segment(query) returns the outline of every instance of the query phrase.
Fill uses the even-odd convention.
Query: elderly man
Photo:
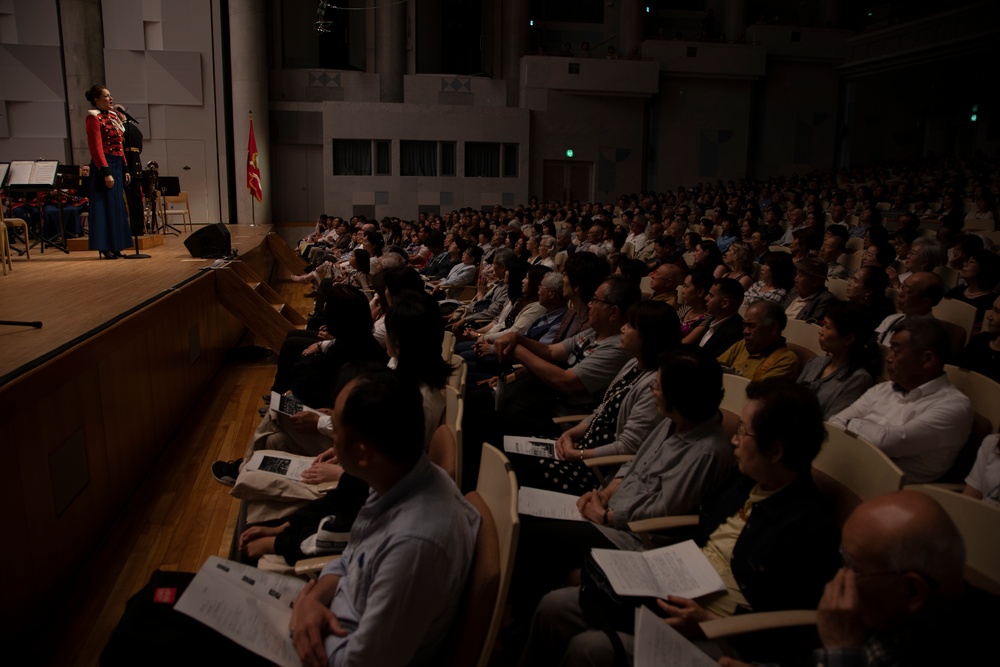
[[[335,451],[344,470],[370,484],[372,492],[356,519],[349,543],[341,558],[326,565],[317,581],[306,586],[295,601],[290,628],[299,657],[307,667],[358,664],[381,665],[433,664],[450,630],[472,563],[480,517],[443,470],[431,464],[423,452],[423,408],[419,389],[397,374],[380,368],[351,381],[339,393],[333,413]],[[385,419],[385,405],[393,405],[394,419]]]
[[[839,264],[837,260],[844,251],[846,243],[846,238],[837,234],[827,234],[819,251],[817,259],[826,264],[827,269],[826,278],[839,278],[846,279],[850,276],[847,268]]]
[[[761,300],[751,305],[746,311],[743,317],[743,340],[736,343],[718,358],[720,363],[731,368],[734,372],[753,381],[758,381],[772,377],[796,380],[801,369],[798,357],[787,346],[782,332],[787,323],[787,318],[779,305],[771,301]]]
[[[595,222],[589,229],[586,234],[586,241],[580,243],[577,250],[581,252],[590,252],[596,254],[600,257],[606,257],[608,253],[605,243],[605,228],[600,224]]]
[[[795,262],[796,270],[795,284],[796,296],[785,309],[785,313],[788,318],[809,321],[818,321],[822,320],[827,308],[837,298],[828,291],[825,284],[828,270],[827,263],[817,258],[807,257]]]
[[[664,302],[676,311],[678,307],[677,296],[677,289],[684,279],[684,272],[674,264],[663,264],[650,274],[650,285],[653,295],[652,300]]]
[[[806,216],[805,212],[801,209],[797,208],[792,208],[787,211],[786,216],[788,222],[788,226],[777,244],[786,246],[790,245],[794,234],[798,230],[806,228],[805,222]]]
[[[962,602],[965,549],[961,535],[943,509],[931,498],[916,491],[900,491],[870,499],[856,508],[843,527],[841,545],[843,566],[828,584],[818,607],[817,628],[823,646],[812,654],[816,667],[860,667],[974,664],[990,653],[984,645],[993,639],[987,634],[977,635],[966,627],[978,619]],[[723,667],[750,667],[748,663],[723,657],[718,663]]]
[[[899,312],[888,316],[876,327],[874,334],[876,343],[887,346],[894,326],[906,317],[923,316],[930,315],[933,307],[940,302],[944,294],[944,285],[942,279],[936,274],[929,272],[914,272],[904,280],[902,285],[897,294],[896,305]]]
[[[891,382],[876,384],[850,406],[832,417],[830,421],[867,440],[883,451],[903,470],[907,483],[934,482],[947,472],[968,438],[972,427],[973,414],[969,399],[950,383],[942,368],[950,356],[951,342],[943,324],[930,316],[905,317],[893,327],[886,364]]]

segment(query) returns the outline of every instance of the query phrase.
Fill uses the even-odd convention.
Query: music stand
[[[36,197],[39,190],[47,190],[51,191],[55,184],[59,166],[59,161],[40,160],[38,161],[11,161],[10,166],[10,183],[8,187],[9,193],[20,192],[27,203],[27,194],[35,191]],[[42,254],[47,244],[69,255],[64,231],[60,231],[62,235],[60,242],[45,236],[44,202],[39,203],[39,217],[40,229],[38,235]],[[59,223],[62,228],[62,211],[60,207]]]
[[[163,197],[174,196],[179,196],[181,192],[179,182],[179,177],[169,176],[158,176],[157,188]],[[172,233],[179,236],[182,231],[177,229],[168,223],[168,217],[163,214],[163,223],[164,233]],[[165,231],[169,229],[174,231],[170,232]],[[166,205],[164,202],[164,209]]]

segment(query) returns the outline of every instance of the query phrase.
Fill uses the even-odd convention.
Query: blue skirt
[[[123,157],[107,155],[106,158],[114,180],[113,188],[108,189],[98,167],[92,161],[90,165],[91,173],[89,195],[89,249],[94,250],[115,252],[132,247],[132,242],[124,193]]]

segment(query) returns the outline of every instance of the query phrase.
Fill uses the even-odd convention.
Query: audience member
[[[743,301],[744,293],[742,286],[736,281],[724,278],[714,281],[705,299],[708,317],[700,323],[681,341],[685,344],[696,344],[714,356],[719,356],[743,337],[743,318],[737,313]]]
[[[942,368],[950,356],[951,343],[947,332],[940,322],[929,316],[907,316],[893,327],[886,361],[890,382],[876,384],[846,409],[830,418],[830,422],[862,437],[881,449],[903,470],[907,483],[924,483],[936,481],[947,472],[970,434],[973,417],[969,399],[950,383]]]
[[[790,318],[807,321],[818,322],[822,320],[827,309],[832,302],[836,301],[836,297],[826,288],[827,266],[823,261],[815,258],[808,257],[795,262],[796,272],[794,280],[796,296],[787,306],[784,313]]]
[[[750,306],[746,311],[743,318],[743,338],[718,357],[719,362],[729,370],[752,381],[759,381],[765,378],[783,378],[792,380],[798,376],[801,368],[798,357],[787,346],[782,333],[787,323],[787,319],[780,306],[770,301],[761,300]]]

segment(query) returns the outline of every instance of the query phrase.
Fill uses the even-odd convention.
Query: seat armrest
[[[638,533],[645,533],[677,528],[697,526],[699,519],[698,515],[678,515],[676,516],[655,517],[648,519],[643,519],[629,522],[628,526],[631,531]]]
[[[589,468],[623,464],[629,462],[634,456],[634,454],[621,454],[583,459],[583,463]]]
[[[295,575],[302,577],[317,578],[325,565],[332,561],[340,558],[339,554],[328,555],[299,560],[295,565]]]
[[[760,612],[736,615],[726,618],[715,619],[698,624],[706,636],[710,640],[738,635],[750,632],[815,624],[817,616],[816,610],[784,610],[771,612]]]

